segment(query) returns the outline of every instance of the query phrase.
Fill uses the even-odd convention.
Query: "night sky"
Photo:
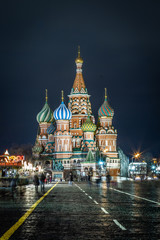
[[[91,96],[92,111],[97,120],[97,113],[104,100],[104,88],[107,88],[109,102],[115,112],[113,123],[118,132],[118,144],[128,156],[137,150],[151,152],[156,158],[160,152],[160,99],[159,95],[160,77],[160,1],[69,1],[39,0],[9,1],[1,1],[0,12],[0,80],[1,85],[0,102],[1,106],[0,129],[0,154],[14,143],[21,144],[34,144],[37,132],[38,124],[36,120],[36,115],[42,108],[45,102],[45,89],[48,88],[48,102],[53,111],[58,107],[61,101],[61,90],[64,90],[66,104],[68,104],[68,96],[73,84],[76,72],[75,60],[79,44],[81,48],[81,55],[84,61],[83,66],[83,75],[88,92]]]

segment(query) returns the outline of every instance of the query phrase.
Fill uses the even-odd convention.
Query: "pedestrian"
[[[44,192],[45,189],[44,186],[46,178],[43,172],[42,171],[40,178],[41,192]]]
[[[110,186],[111,177],[109,173],[107,173],[106,178],[107,188],[111,187]]]
[[[49,184],[49,180],[50,178],[49,174],[47,174],[46,179],[47,184]]]
[[[11,185],[10,183],[11,187],[12,196],[14,194],[17,184],[17,179],[13,177],[11,181]]]
[[[50,175],[50,184],[52,181],[52,175]]]
[[[91,175],[89,171],[88,176],[88,184],[90,188],[91,186]]]
[[[37,174],[35,174],[34,177],[33,181],[35,186],[35,191],[38,192],[39,180],[39,178]]]
[[[101,183],[101,175],[98,175],[96,179],[96,182],[97,188],[100,187]]]
[[[69,177],[69,184],[72,185],[73,180],[73,176],[72,172],[70,172]]]

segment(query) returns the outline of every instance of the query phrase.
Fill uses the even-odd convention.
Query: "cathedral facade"
[[[78,56],[75,61],[76,65],[76,76],[71,91],[69,95],[68,106],[65,105],[64,100],[63,92],[62,90],[61,103],[53,112],[48,103],[47,89],[46,92],[46,97],[44,106],[37,116],[39,127],[35,144],[32,150],[35,166],[40,166],[48,170],[53,171],[53,166],[57,163],[62,166],[64,172],[70,171],[73,169],[81,173],[92,168],[95,174],[98,163],[96,156],[97,151],[99,152],[99,156],[103,156],[106,165],[105,165],[110,174],[116,176],[120,174],[120,160],[118,156],[117,145],[117,133],[112,124],[114,113],[114,111],[109,104],[107,99],[106,88],[105,93],[104,101],[98,111],[98,123],[96,126],[91,106],[90,97],[83,78],[82,71],[83,60],[80,55],[80,48],[78,51]]]

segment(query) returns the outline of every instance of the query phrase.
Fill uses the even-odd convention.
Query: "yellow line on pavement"
[[[23,223],[29,216],[34,210],[37,206],[50,192],[57,184],[58,184],[59,180],[55,185],[48,190],[49,191],[45,193],[37,202],[33,204],[31,208],[18,220],[8,231],[6,231],[0,239],[1,240],[8,240],[13,234]]]

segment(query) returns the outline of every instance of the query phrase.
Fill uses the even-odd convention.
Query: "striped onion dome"
[[[65,105],[63,101],[62,101],[60,105],[54,112],[54,116],[55,120],[70,120],[72,116],[71,112]]]
[[[96,130],[96,126],[91,120],[89,116],[88,116],[87,120],[83,123],[81,128],[83,132],[94,132]]]
[[[55,125],[54,125],[52,121],[50,125],[47,129],[47,134],[54,134],[54,133],[56,129]]]
[[[99,108],[98,112],[98,116],[101,117],[113,117],[114,115],[114,111],[109,104],[107,100],[106,89],[105,90],[105,100],[101,107]]]
[[[45,104],[42,109],[37,115],[37,119],[38,123],[48,122],[47,123],[54,121],[53,120],[53,112],[49,106],[48,104],[47,89],[46,92],[46,100]]]
[[[53,112],[49,106],[47,102],[46,102],[44,106],[41,111],[37,114],[37,119],[38,123],[46,122],[48,123],[53,121]]]

